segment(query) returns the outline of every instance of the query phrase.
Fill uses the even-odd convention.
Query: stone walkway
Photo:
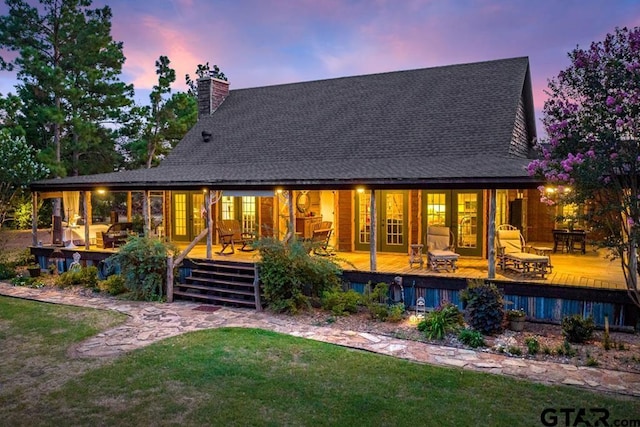
[[[265,312],[224,307],[214,312],[194,310],[202,304],[187,302],[176,302],[169,304],[123,301],[100,295],[90,297],[74,294],[53,288],[34,289],[14,286],[0,281],[0,295],[9,296],[46,302],[118,311],[130,317],[125,323],[80,343],[74,350],[76,357],[104,357],[115,356],[169,337],[192,331],[223,327],[237,327],[260,328],[286,334],[368,351],[428,364],[460,368],[495,374],[507,375],[546,384],[561,384],[580,387],[594,391],[615,393],[640,397],[640,374],[517,358],[485,352],[434,345],[367,333],[297,323],[294,318],[275,317]]]

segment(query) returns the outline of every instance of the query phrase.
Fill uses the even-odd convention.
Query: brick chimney
[[[198,119],[211,115],[222,103],[229,94],[229,83],[230,82],[209,76],[198,79],[197,83],[198,87]]]

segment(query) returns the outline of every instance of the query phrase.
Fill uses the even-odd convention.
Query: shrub
[[[11,284],[15,286],[20,286],[32,288],[40,288],[46,286],[37,278],[33,278],[26,276],[17,275],[11,279]]]
[[[556,350],[556,354],[560,356],[574,357],[577,353],[576,349],[571,346],[569,342],[566,339],[562,344],[558,346]]]
[[[130,290],[134,299],[150,301],[158,301],[163,299],[166,280],[167,266],[166,260],[172,246],[153,238],[135,236],[128,239],[126,244],[120,247],[118,252],[107,259],[108,263],[113,263],[119,265],[126,288]]]
[[[520,347],[512,345],[508,347],[507,351],[509,354],[518,356],[522,355],[522,351],[520,348]]]
[[[386,302],[388,297],[389,285],[383,282],[379,282],[372,290],[371,283],[367,283],[362,298],[363,304],[369,312],[371,318],[377,320],[386,321],[389,315],[388,307]]]
[[[459,332],[458,339],[464,344],[473,348],[481,347],[485,346],[484,336],[478,331],[470,329],[464,328]]]
[[[111,295],[118,295],[127,292],[128,290],[125,284],[125,279],[119,274],[115,274],[108,277],[104,280],[98,282],[98,288],[101,292],[105,292]]]
[[[540,345],[538,339],[532,336],[530,337],[525,338],[525,343],[527,347],[528,354],[533,355],[537,354],[538,353],[540,349]]]
[[[296,240],[287,243],[271,238],[258,240],[255,245],[260,252],[259,273],[261,282],[263,286],[264,300],[271,310],[278,312],[287,312],[294,314],[309,307],[309,297],[321,297],[324,291],[335,289],[340,285],[340,279],[341,267],[330,257],[310,256],[304,244]]]
[[[14,278],[16,275],[16,271],[13,265],[12,265],[8,263],[0,263],[0,280]]]
[[[495,284],[490,283],[486,283],[481,279],[475,280],[468,280],[468,287],[461,292],[461,299],[466,304],[465,315],[465,319],[472,328],[484,334],[491,334],[500,332],[504,329],[502,325],[504,317],[503,299],[501,294]]]
[[[329,310],[336,315],[343,315],[351,313],[356,313],[358,310],[358,305],[361,301],[361,295],[357,292],[353,290],[343,291],[338,289],[325,291],[323,292],[322,301],[322,309]]]
[[[81,286],[94,289],[97,289],[98,279],[98,269],[94,266],[89,266],[78,269],[65,272],[55,278],[55,284],[57,286],[63,288],[74,286]]]
[[[405,307],[403,303],[397,303],[390,306],[389,306],[388,310],[389,314],[387,320],[387,321],[392,322],[400,322],[402,319],[405,311]]]
[[[428,339],[443,339],[448,332],[454,332],[460,329],[463,324],[463,317],[456,305],[445,303],[437,308],[433,311],[427,314],[424,320],[424,325],[418,325],[424,329],[425,334]]]
[[[581,343],[590,339],[592,335],[595,325],[592,317],[584,318],[580,315],[565,316],[562,321],[562,333],[566,340],[573,343]]]

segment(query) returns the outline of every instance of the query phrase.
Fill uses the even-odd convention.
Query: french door
[[[220,201],[220,219],[235,219],[240,222],[243,233],[250,233],[257,232],[258,219],[257,214],[257,197],[251,196],[236,197],[232,196],[223,196]]]
[[[457,252],[462,255],[473,256],[481,256],[483,241],[483,219],[482,190],[446,190],[442,191],[423,191],[423,217],[425,233],[428,225],[448,226],[453,233]]]
[[[407,252],[408,248],[408,192],[395,190],[375,191],[377,213],[376,222],[378,228],[376,249],[385,252]],[[356,194],[355,219],[356,230],[355,243],[356,250],[370,251],[371,213],[370,209],[371,195],[370,191]]]
[[[205,204],[204,206],[205,195],[201,192],[174,192],[172,199],[173,220],[172,231],[173,239],[177,241],[191,241],[203,231],[206,226]]]

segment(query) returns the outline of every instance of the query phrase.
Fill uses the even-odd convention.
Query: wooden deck
[[[584,255],[578,252],[570,253],[551,253],[552,272],[545,279],[524,277],[515,272],[496,270],[496,281],[583,287],[598,289],[626,290],[624,277],[618,260],[612,261],[606,258],[607,251],[588,248]],[[449,277],[461,279],[474,278],[488,278],[488,264],[486,259],[475,257],[460,257],[457,272],[435,272],[426,268],[426,261],[421,269],[416,263],[412,268],[409,264],[409,254],[378,253],[376,272],[398,275],[408,275]],[[341,262],[343,269],[361,272],[370,272],[370,257],[368,252],[338,252],[336,258]],[[212,259],[220,259],[255,262],[258,256],[258,251],[243,251],[237,250],[232,255],[217,255],[221,248],[218,244],[213,247]],[[197,244],[187,257],[194,258],[206,258],[206,246]],[[92,246],[89,252],[111,253],[116,251],[112,249],[103,249]],[[62,248],[64,252],[72,251],[85,252],[84,246],[72,249]],[[548,242],[539,242],[535,246],[553,246]],[[91,255],[86,254],[83,259],[92,259]],[[187,245],[178,245],[181,250]]]
[[[514,272],[504,272],[496,268],[496,280],[524,283],[551,284],[555,285],[624,290],[626,289],[624,277],[618,260],[612,261],[606,258],[606,251],[588,247],[584,255],[577,251],[573,253],[551,253],[550,258],[553,269],[544,279],[524,277]],[[488,272],[488,264],[486,259],[471,257],[460,257],[458,264],[458,270],[454,272],[434,272],[426,268],[426,262],[421,269],[415,263],[413,267],[409,266],[409,255],[403,254],[378,253],[376,272],[402,275],[418,275],[463,278],[487,278]],[[370,271],[370,257],[368,252],[338,252],[336,259],[346,261],[341,263],[345,270],[353,270],[366,272]],[[231,255],[217,255],[216,252],[220,250],[220,246],[214,246],[212,258],[232,259],[255,262],[259,253],[238,251]],[[194,258],[205,258],[205,246],[196,246],[188,256]],[[533,245],[538,246],[552,246],[552,243],[541,242]]]

